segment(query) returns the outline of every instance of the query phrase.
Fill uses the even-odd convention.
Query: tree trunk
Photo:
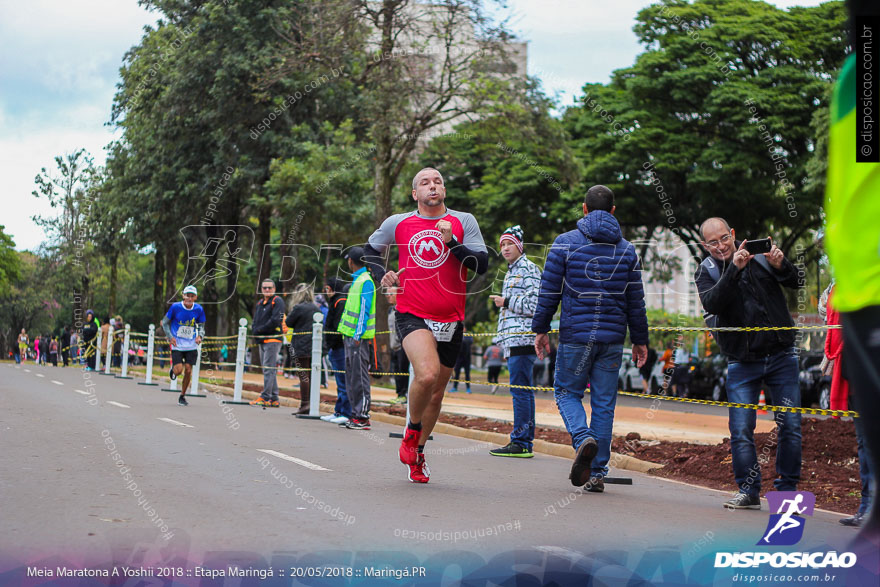
[[[264,278],[271,277],[272,269],[272,263],[270,250],[266,245],[270,244],[271,234],[271,208],[267,206],[260,210],[258,218],[258,225],[256,233],[256,253],[259,257],[259,265],[257,269],[257,283],[252,291],[256,292],[258,286]]]
[[[82,289],[81,294],[81,302],[87,310],[91,304],[90,297],[90,280],[86,271],[81,278],[81,285]],[[85,322],[85,315],[83,312],[82,319]]]
[[[374,196],[376,209],[375,216],[375,227],[380,226],[383,221],[392,214],[391,198],[393,187],[393,178],[390,177],[392,172],[391,164],[392,148],[390,141],[384,138],[377,141],[376,158],[377,162],[375,167],[374,184]]]
[[[203,288],[198,295],[206,314],[206,319],[205,330],[207,336],[216,336],[216,313],[218,296],[217,291],[217,280],[214,278],[205,280]],[[206,275],[211,275],[215,270],[217,266],[217,260],[220,250],[217,254],[210,255],[206,261]],[[216,225],[206,225],[206,240],[219,237],[219,232]]]
[[[166,260],[165,269],[166,271],[164,299],[162,301],[162,309],[163,313],[168,305],[175,302],[175,295],[177,292],[176,275],[177,271],[178,251],[172,246],[166,250]]]
[[[109,295],[109,311],[110,315],[116,315],[117,299],[118,262],[119,252],[115,252],[110,255],[110,272]]]
[[[281,261],[279,271],[279,276],[277,286],[277,293],[282,296],[292,290],[298,280],[295,271],[298,269],[297,264],[297,259],[293,258],[295,249],[293,241],[286,238],[281,245],[280,249]],[[285,228],[282,235],[290,235],[290,228]]]
[[[165,251],[157,241],[154,256],[154,269],[153,292],[152,310],[151,315],[152,323],[158,328],[163,313],[164,303],[163,294],[164,288],[165,266]]]

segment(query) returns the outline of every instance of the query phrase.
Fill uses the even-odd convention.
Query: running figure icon
[[[778,531],[780,534],[787,530],[799,527],[803,524],[802,520],[793,519],[793,516],[804,513],[808,509],[806,505],[803,508],[797,507],[803,502],[804,496],[799,493],[792,499],[783,500],[776,514],[782,513],[776,524],[764,537],[762,541],[769,544],[769,539],[771,535]],[[789,503],[786,513],[781,512],[786,506]]]

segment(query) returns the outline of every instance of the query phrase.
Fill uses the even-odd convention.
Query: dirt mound
[[[844,513],[854,513],[858,508],[860,497],[860,486],[855,429],[852,420],[806,418],[802,419],[802,473],[798,488],[816,494],[816,507]],[[614,438],[612,450],[665,466],[651,471],[653,475],[723,490],[736,491],[736,486],[733,480],[729,439],[725,439],[721,444],[709,446],[678,442],[641,441],[636,433],[630,433],[624,438]],[[762,472],[762,492],[772,491],[775,474],[777,437],[775,432],[755,434],[755,443]]]

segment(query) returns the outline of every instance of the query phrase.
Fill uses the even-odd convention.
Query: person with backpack
[[[700,227],[701,243],[708,255],[697,268],[694,278],[709,327],[794,327],[782,287],[797,289],[803,281],[794,266],[774,244],[767,253],[751,254],[746,247],[748,240],[736,241],[734,231],[723,218],[708,218]],[[776,405],[799,408],[801,404],[794,330],[766,330],[762,331],[717,331],[713,333],[728,362],[727,394],[731,403],[757,404],[761,388],[768,389]],[[760,509],[761,472],[753,436],[756,423],[756,411],[748,408],[729,408],[729,423],[733,472],[739,491],[723,505],[730,509]],[[801,471],[801,414],[774,412],[779,431],[776,462],[777,478],[774,483],[776,491],[796,491]]]
[[[320,311],[314,300],[314,296],[310,284],[298,283],[289,297],[289,304],[290,310],[285,319],[285,323],[291,334],[291,342],[288,346],[288,353],[293,357],[293,361],[300,384],[300,406],[292,415],[306,415],[310,412],[311,374],[311,356],[312,340],[311,333],[314,314]]]
[[[326,279],[323,291],[328,304],[328,310],[325,320],[324,338],[325,344],[328,349],[328,358],[335,377],[337,392],[337,398],[333,414],[323,415],[320,419],[338,424],[346,424],[351,418],[352,412],[346,389],[346,375],[345,352],[342,334],[337,331],[346,305],[347,299],[344,289],[345,283],[332,276]]]

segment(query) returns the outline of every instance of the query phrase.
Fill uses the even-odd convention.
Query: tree
[[[804,190],[808,164],[817,143],[810,124],[814,111],[827,106],[827,85],[844,58],[844,3],[831,1],[814,8],[793,8],[786,12],[763,2],[698,0],[692,4],[675,0],[645,8],[639,13],[634,30],[646,49],[631,67],[615,71],[609,85],[586,84],[583,104],[566,112],[565,123],[574,138],[574,147],[587,165],[584,176],[594,183],[607,183],[617,193],[619,216],[624,224],[671,227],[696,251],[699,223],[708,216],[725,216],[742,236],[764,235],[772,229],[784,251],[818,223],[821,199],[814,190]]]
[[[272,162],[270,179],[265,186],[269,204],[277,213],[282,257],[291,260],[286,264],[279,263],[279,272],[285,290],[294,283],[285,283],[292,278],[297,282],[318,277],[317,290],[321,287],[323,279],[327,277],[332,259],[340,259],[341,248],[366,240],[363,227],[372,223],[373,211],[372,202],[368,199],[353,197],[370,191],[374,148],[358,141],[353,131],[353,123],[349,119],[335,129],[327,122],[317,135],[304,125],[293,128],[293,135],[298,138],[297,156]]]
[[[505,100],[509,76],[497,72],[514,71],[506,46],[511,37],[501,25],[494,25],[485,14],[481,0],[446,0],[424,5],[410,0],[339,0],[335,3],[314,1],[296,15],[313,14],[310,27],[287,26],[287,47],[281,64],[266,77],[269,83],[282,79],[288,71],[343,66],[342,59],[354,50],[360,61],[348,62],[342,74],[360,89],[361,122],[366,125],[368,141],[375,146],[373,190],[376,224],[391,214],[392,193],[404,168],[434,129],[448,128],[453,122],[486,112],[491,104]],[[337,25],[329,29],[318,26],[326,21],[326,10],[336,15]],[[342,39],[363,40],[360,46],[344,43]]]
[[[65,269],[60,275],[76,294],[71,319],[84,311],[83,304],[88,302],[90,291],[90,275],[95,263],[92,235],[92,211],[95,183],[98,172],[90,155],[83,148],[72,153],[55,157],[56,169],[52,174],[44,167],[35,178],[37,189],[32,192],[36,198],[47,198],[52,208],[60,208],[62,214],[51,217],[33,217],[34,222],[45,228],[49,236],[49,250],[56,261],[63,263]]]
[[[122,79],[114,104],[113,120],[125,133],[116,155],[125,159],[124,168],[129,179],[136,240],[140,246],[155,246],[154,312],[157,316],[165,301],[177,290],[177,270],[181,250],[179,228],[205,223],[204,239],[215,237],[216,225],[240,225],[255,228],[257,256],[271,239],[274,212],[265,199],[264,185],[269,178],[271,160],[292,155],[290,128],[303,122],[319,126],[321,118],[339,123],[352,109],[344,84],[336,84],[332,76],[306,92],[302,91],[313,79],[295,68],[269,88],[260,83],[263,75],[277,62],[278,37],[271,31],[300,6],[286,1],[241,0],[233,3],[223,0],[151,0],[143,3],[164,15],[155,28],[148,28],[139,44],[127,53],[121,73]],[[209,333],[231,330],[250,300],[243,305],[236,279],[209,282],[202,298],[208,302],[229,299],[222,315],[213,304],[207,307]],[[257,280],[273,271],[267,257],[254,275]],[[218,184],[230,168],[230,181],[223,181],[222,196],[216,196]],[[216,290],[225,285],[227,292]]]
[[[15,244],[11,236],[5,233],[5,226],[0,225],[0,296],[9,294],[13,283],[20,278],[21,265],[19,257],[15,250]]]
[[[41,257],[29,252],[15,253],[17,257],[15,263],[19,268],[15,278],[5,292],[0,292],[0,348],[0,352],[5,357],[22,328],[26,328],[32,341],[35,335],[51,331],[55,322],[55,312],[59,306],[53,294],[53,288],[46,286],[53,284],[57,264],[50,259]]]

